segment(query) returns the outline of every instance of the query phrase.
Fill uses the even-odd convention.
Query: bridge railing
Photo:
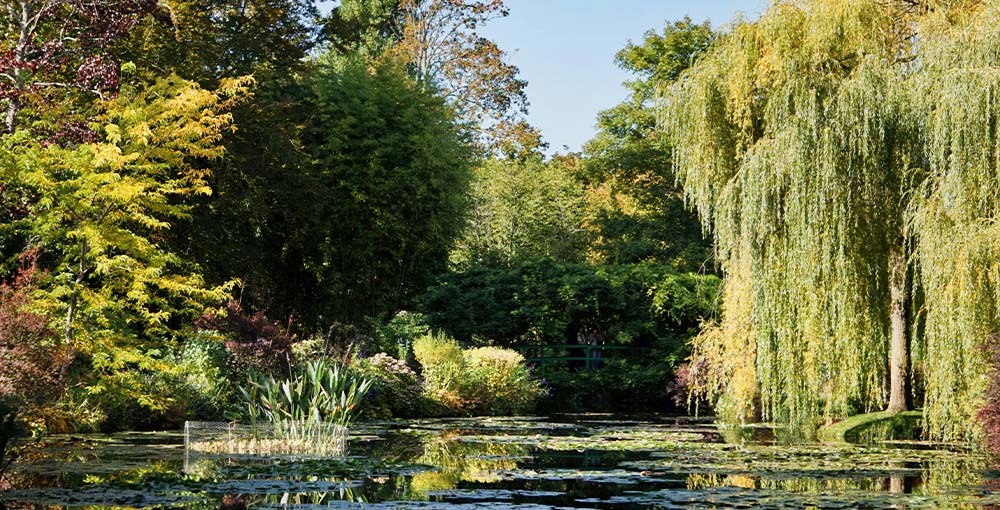
[[[584,362],[583,366],[587,369],[599,368],[608,357],[618,355],[632,355],[650,352],[651,348],[626,345],[590,344],[544,344],[542,345],[530,345],[514,347],[525,356],[526,361],[542,367],[551,364],[579,361]]]

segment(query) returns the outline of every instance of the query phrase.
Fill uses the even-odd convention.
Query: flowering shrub
[[[677,366],[672,379],[666,386],[666,392],[669,396],[672,402],[677,408],[682,409],[687,406],[692,396],[691,387],[694,375],[694,370],[689,363],[685,362]]]
[[[372,357],[358,360],[353,367],[365,377],[372,380],[373,384],[361,409],[362,416],[370,418],[383,419],[394,417],[401,418],[411,418],[433,414],[433,403],[424,396],[421,381],[415,372],[404,362],[382,352]]]

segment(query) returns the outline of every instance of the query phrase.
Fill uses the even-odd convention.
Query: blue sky
[[[750,18],[757,18],[769,4],[768,0],[707,0],[695,1],[669,0],[507,0],[511,16],[491,22],[483,32],[510,54],[510,62],[519,67],[523,78],[528,81],[529,121],[540,129],[552,152],[563,152],[565,146],[571,151],[576,151],[597,132],[594,126],[598,112],[621,102],[627,94],[622,82],[632,77],[614,64],[614,56],[629,40],[640,41],[648,29],[662,30],[666,22],[679,19],[687,15],[697,22],[709,19],[715,27],[726,24],[739,12]]]
[[[595,123],[598,112],[621,102],[627,93],[621,83],[632,77],[614,64],[614,56],[629,40],[640,41],[647,30],[661,31],[666,22],[689,16],[697,22],[709,19],[714,27],[727,24],[740,12],[747,18],[758,18],[770,0],[505,0],[511,11],[509,17],[492,21],[482,32],[509,54],[509,61],[519,67],[523,78],[528,81],[529,121],[540,129],[552,152],[577,151],[596,133]],[[320,1],[321,8],[326,11],[336,2]]]

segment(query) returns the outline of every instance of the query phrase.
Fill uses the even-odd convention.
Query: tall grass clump
[[[228,449],[257,453],[342,453],[346,439],[346,428],[372,384],[371,380],[354,377],[342,367],[321,359],[303,364],[298,371],[288,379],[280,380],[250,370],[247,385],[238,388],[242,403],[242,414],[249,422],[249,439],[236,445],[223,445]]]
[[[355,378],[340,366],[321,359],[306,363],[290,379],[278,380],[250,369],[247,387],[240,386],[239,392],[243,400],[245,415],[252,424],[262,421],[274,423],[289,421],[301,422],[334,423],[345,426],[349,423],[356,409],[371,386],[371,380]]]

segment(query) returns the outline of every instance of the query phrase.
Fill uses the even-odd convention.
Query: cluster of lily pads
[[[468,510],[472,509],[549,510],[567,508],[633,509],[767,508],[969,508],[1000,503],[990,488],[989,458],[961,447],[913,443],[864,446],[808,444],[724,443],[712,423],[700,420],[617,420],[602,416],[579,416],[559,421],[508,418],[431,420],[359,425],[352,432],[348,457],[241,456],[202,459],[186,471],[180,470],[183,453],[176,436],[128,436],[119,439],[69,438],[51,443],[18,471],[24,485],[0,495],[9,508],[29,507],[151,508],[155,507],[212,508],[229,505],[233,508]]]

